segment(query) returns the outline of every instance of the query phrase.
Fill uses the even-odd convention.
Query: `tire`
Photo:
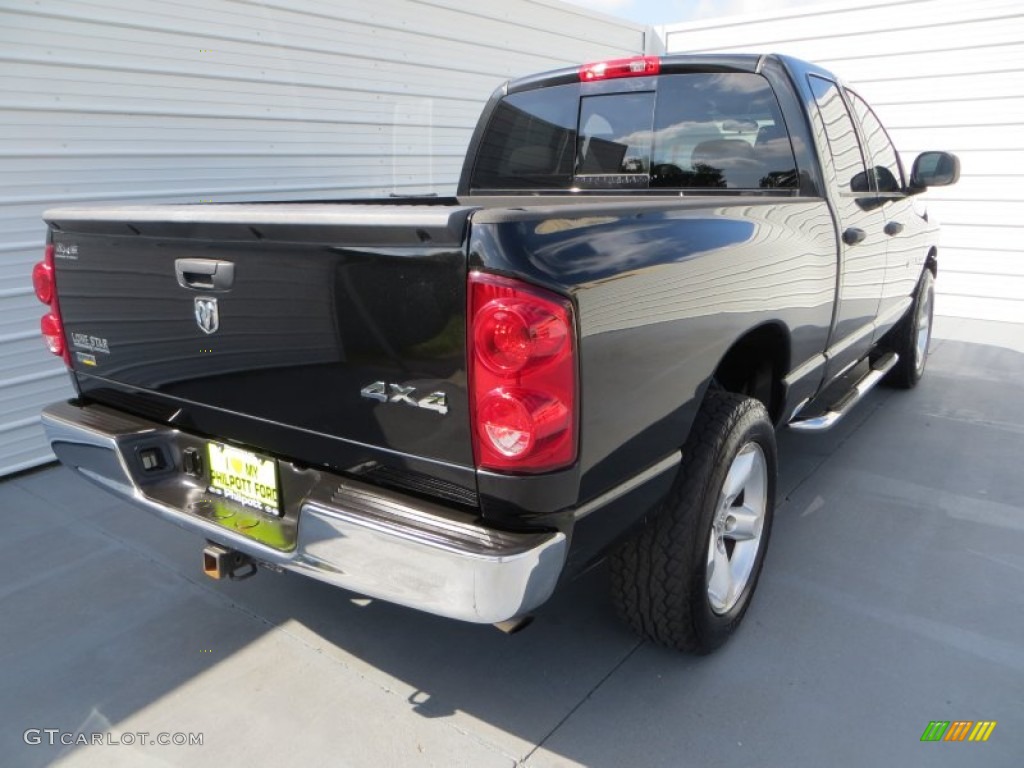
[[[926,268],[918,284],[913,303],[909,311],[892,330],[884,346],[899,355],[899,361],[889,372],[884,380],[887,385],[903,389],[910,389],[916,386],[922,377],[926,366],[933,322],[934,306],[934,275]]]
[[[765,407],[755,399],[719,390],[711,390],[693,424],[675,484],[656,513],[609,556],[613,601],[620,616],[637,634],[663,646],[697,654],[707,654],[722,645],[741,623],[757,584],[769,538],[774,509],[777,463],[775,432]]]

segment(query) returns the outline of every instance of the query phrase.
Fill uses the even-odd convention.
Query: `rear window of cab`
[[[541,88],[510,94],[498,104],[484,133],[477,154],[470,185],[473,190],[504,191],[591,189],[617,190],[644,189],[765,189],[798,187],[798,180],[792,148],[774,92],[763,75],[748,73],[691,73],[660,75],[655,90],[585,95],[576,83]]]

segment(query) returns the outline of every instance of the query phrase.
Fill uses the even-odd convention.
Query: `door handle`
[[[896,221],[889,221],[884,228],[885,235],[894,236],[900,234],[903,230],[905,226],[901,223]]]
[[[175,264],[175,270],[178,284],[184,288],[205,291],[227,291],[232,287],[234,276],[234,263],[226,261],[207,259],[176,259]]]
[[[854,245],[863,241],[867,236],[865,231],[859,228],[852,227],[845,230],[842,235],[843,242],[848,245]]]

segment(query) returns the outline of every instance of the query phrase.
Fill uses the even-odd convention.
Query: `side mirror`
[[[952,185],[958,181],[960,174],[960,163],[957,156],[947,152],[931,151],[921,153],[915,160],[913,165],[910,183],[910,192],[922,192],[927,187]]]

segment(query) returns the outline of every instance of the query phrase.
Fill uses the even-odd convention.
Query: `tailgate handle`
[[[210,291],[227,291],[232,287],[234,276],[234,263],[226,261],[207,259],[178,259],[174,262],[178,285],[188,289]]]

